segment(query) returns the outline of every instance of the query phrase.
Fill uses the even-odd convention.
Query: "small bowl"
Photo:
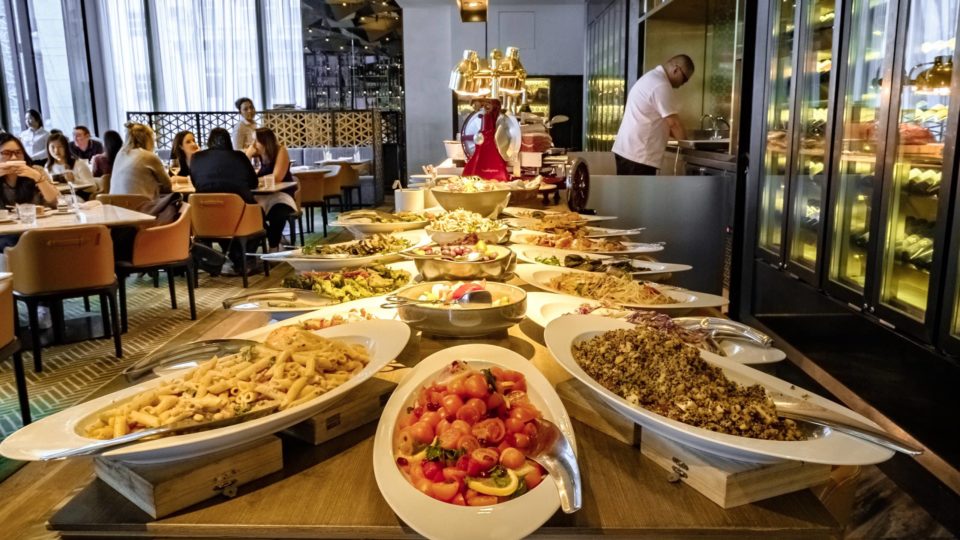
[[[481,240],[489,244],[501,244],[509,241],[510,235],[510,229],[505,226],[495,230],[490,231],[473,233],[452,231],[441,231],[435,230],[428,226],[424,230],[434,242],[440,244],[450,244],[459,242],[471,235],[476,235],[477,240]]]
[[[405,257],[413,259],[419,273],[424,281],[439,281],[443,280],[458,281],[472,281],[485,279],[495,281],[506,281],[512,277],[516,264],[516,256],[510,249],[500,246],[488,245],[488,249],[497,253],[497,257],[493,260],[472,262],[468,261],[455,261],[443,259],[433,256],[420,256],[412,254],[408,250],[401,253]]]
[[[482,192],[470,193],[452,192],[442,188],[435,187],[430,190],[442,208],[448,211],[453,211],[460,208],[477,213],[485,217],[495,219],[508,204],[511,196],[511,191],[507,189]]]
[[[486,287],[495,298],[505,296],[509,298],[509,303],[500,306],[464,307],[437,307],[421,304],[404,305],[397,308],[401,320],[410,326],[431,335],[454,337],[477,337],[504,330],[524,320],[526,309],[526,291],[515,286],[494,282],[487,282]],[[398,297],[416,301],[420,295],[431,290],[438,282],[427,282],[410,286],[395,293]],[[456,283],[449,280],[448,285]]]

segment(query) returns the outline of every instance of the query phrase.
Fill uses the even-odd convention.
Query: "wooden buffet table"
[[[239,488],[236,498],[217,497],[156,521],[94,476],[91,458],[30,464],[0,485],[0,524],[21,526],[21,530],[54,537],[56,531],[65,538],[97,536],[218,538],[225,537],[266,538],[404,538],[418,535],[398,519],[382,497],[375,482],[371,460],[375,422],[317,447],[284,436],[284,470]],[[841,535],[841,526],[809,489],[755,503],[725,510],[683,483],[669,483],[668,472],[641,455],[640,450],[615,440],[586,425],[575,421],[584,489],[582,510],[569,516],[558,511],[534,536],[608,535],[689,538],[708,536],[802,538],[835,538]],[[504,334],[486,339],[413,338],[391,369],[377,376],[397,381],[419,360],[438,350],[468,343],[486,343],[508,348],[529,359],[555,384],[569,378],[543,345],[543,330],[529,319]],[[228,337],[266,324],[266,314],[219,314],[224,320],[196,339]],[[44,531],[44,520],[51,531]]]

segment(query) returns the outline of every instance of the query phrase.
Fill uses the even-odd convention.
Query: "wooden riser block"
[[[135,464],[104,457],[95,458],[95,472],[99,478],[155,519],[163,517],[177,511],[221,494],[232,496],[239,486],[281,470],[283,466],[282,444],[279,438],[271,435],[239,446],[206,455],[175,462],[148,464]]]
[[[385,404],[396,387],[396,383],[373,377],[322,410],[314,416],[288,429],[286,433],[311,444],[318,445],[379,419]]]
[[[729,508],[808,488],[829,481],[832,466],[791,461],[768,464],[747,463],[731,460],[686,447],[642,428],[604,404],[587,386],[574,379],[558,384],[557,390],[570,416],[625,444],[639,446],[643,455],[675,475],[680,480],[723,508]]]

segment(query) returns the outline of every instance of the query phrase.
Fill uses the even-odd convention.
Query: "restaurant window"
[[[12,10],[7,2],[0,2],[0,77],[2,77],[3,87],[0,96],[4,100],[3,121],[3,128],[13,133],[19,133],[22,125],[23,110],[21,106],[22,94],[18,69],[16,45],[16,30]]]
[[[100,0],[100,17],[102,25],[101,39],[103,52],[102,63],[105,79],[111,83],[106,86],[106,95],[108,106],[109,126],[117,130],[126,120],[126,111],[153,110],[153,101],[150,62],[148,52],[149,35],[147,29],[146,14],[143,2],[130,2],[126,0]]]
[[[170,111],[200,111],[233,110],[236,98],[249,97],[259,105],[262,101],[257,31],[256,1],[252,0],[158,0],[154,4],[159,50],[159,109]]]
[[[301,107],[306,105],[304,58],[300,0],[283,0],[269,3],[261,3],[263,44],[265,60],[263,68],[266,84],[266,106],[273,107],[293,104]]]
[[[67,132],[77,123],[73,99],[73,90],[65,36],[64,18],[60,0],[29,0],[28,11],[30,19],[31,34],[41,111],[46,129],[58,128]]]

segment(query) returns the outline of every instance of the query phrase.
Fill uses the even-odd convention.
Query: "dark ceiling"
[[[402,53],[402,13],[395,0],[302,0],[301,5],[305,47],[311,52],[338,52],[349,51],[352,44],[355,49],[364,49],[393,57],[399,57]]]

